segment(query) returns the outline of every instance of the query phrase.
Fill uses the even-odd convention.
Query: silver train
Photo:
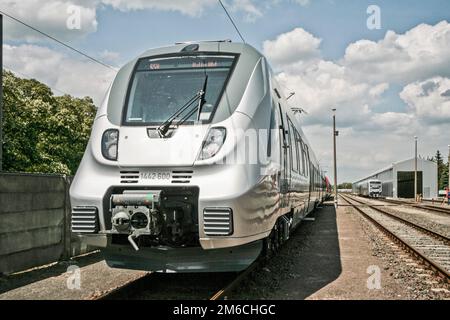
[[[245,269],[263,252],[275,251],[300,222],[320,204],[327,195],[325,178],[296,117],[287,105],[286,100],[264,56],[249,45],[224,41],[185,43],[148,51],[121,68],[96,116],[89,143],[70,190],[72,210],[72,231],[83,243],[101,248],[110,267],[170,272],[237,271]]]
[[[367,197],[376,198],[381,197],[382,195],[382,182],[379,180],[373,179],[369,179],[371,180],[366,180],[355,183],[352,185],[353,193],[359,195]]]

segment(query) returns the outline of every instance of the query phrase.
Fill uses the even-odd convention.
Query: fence
[[[72,256],[88,252],[92,249],[81,245],[76,238],[71,237],[70,228],[70,211],[69,189],[71,178],[58,175],[30,174],[0,173],[0,273],[7,274],[66,259]]]

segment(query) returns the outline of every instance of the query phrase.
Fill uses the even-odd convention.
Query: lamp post
[[[4,15],[0,14],[0,73],[1,71],[0,80],[0,172],[2,172],[3,168],[3,16]]]
[[[414,137],[415,141],[415,161],[414,178],[414,194],[415,202],[417,202],[417,194],[418,190],[417,179],[417,147],[418,137],[416,136]]]
[[[335,197],[334,201],[336,210],[338,207],[338,198],[337,179],[337,165],[336,146],[336,137],[337,137],[339,133],[336,129],[336,108],[332,109],[333,113],[333,142],[334,162],[334,181]]]

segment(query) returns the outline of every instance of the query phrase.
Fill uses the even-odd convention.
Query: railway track
[[[256,269],[260,262],[259,260],[256,260],[250,267],[238,274],[236,278],[234,279],[224,287],[211,296],[209,300],[215,301],[214,300],[226,299],[228,294],[229,294],[243,282],[249,275],[252,272]]]
[[[341,195],[341,198],[349,204],[356,210],[373,223],[386,234],[400,244],[407,250],[427,264],[448,282],[450,279],[450,239],[446,236],[418,225],[409,221],[394,215],[380,208],[353,198],[347,195],[345,196]]]
[[[416,208],[430,211],[442,213],[450,215],[450,208],[439,207],[429,204],[419,204],[411,203],[407,201],[398,200],[390,199],[380,199],[382,198],[376,200],[383,201],[389,203],[403,205],[405,205]]]
[[[119,287],[95,297],[92,299],[99,300],[134,299],[138,298],[159,299],[163,298],[172,299],[220,300],[227,299],[230,294],[261,264],[264,258],[258,258],[255,262],[242,272],[236,273],[193,274],[187,279],[185,274],[170,274],[150,273],[123,286]],[[189,292],[183,292],[182,288],[188,288],[189,286],[192,290],[192,294]],[[189,279],[193,277],[195,280]]]
[[[94,298],[96,300],[100,300],[147,299],[151,300],[156,299],[173,300],[171,299],[188,300],[214,300],[225,299],[230,292],[237,287],[240,282],[244,279],[243,272],[239,273],[193,274],[186,276],[186,274],[172,274],[150,273],[143,277]]]
[[[137,280],[131,282],[122,287],[120,287],[96,297],[97,300],[105,300],[135,297],[154,298],[161,299],[161,297],[180,299],[216,300],[225,299],[254,271],[268,259],[275,257],[285,242],[280,224],[277,224],[268,238],[264,243],[264,247],[259,257],[246,269],[238,273],[191,274],[190,278],[184,274],[172,274],[150,273]],[[196,287],[191,294],[184,297],[180,291],[185,288],[192,286]],[[162,282],[160,278],[166,276],[168,277],[164,283],[162,292],[157,292],[158,284]],[[152,290],[152,295],[148,295],[150,287]],[[171,290],[171,294],[167,294],[167,289]],[[195,290],[199,288],[204,291]]]
[[[417,223],[389,212],[385,210],[378,209],[378,207],[389,207],[387,206],[383,206],[375,204],[368,202],[361,201],[359,198],[355,198],[354,196],[348,196],[350,199],[356,202],[361,205],[366,205],[385,214],[386,215],[388,215],[393,218],[409,225],[424,232],[436,237],[450,242],[450,238],[445,234],[443,234],[438,231],[433,230],[429,227],[423,225],[417,224]],[[389,206],[390,208],[395,209],[395,207]]]

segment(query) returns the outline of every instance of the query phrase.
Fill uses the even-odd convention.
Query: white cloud
[[[313,35],[301,28],[295,28],[294,30],[280,35],[274,40],[268,40],[263,43],[263,51],[268,58],[275,66],[280,67],[286,66],[290,64],[299,64],[303,65],[311,59],[319,57],[320,53],[319,48],[322,40],[313,36]]]
[[[417,119],[414,114],[405,113],[397,112],[386,112],[384,113],[375,113],[372,117],[371,122],[371,129],[377,131],[383,131],[398,134],[413,135],[414,131],[417,127]]]
[[[302,6],[307,6],[312,2],[309,0],[294,0],[294,2]]]
[[[383,39],[377,42],[366,40],[361,40],[351,44],[347,47],[345,55],[342,63],[351,69],[355,77],[366,81],[379,82],[387,81],[405,84],[418,80],[422,80],[440,74],[450,76],[450,64],[448,63],[450,54],[450,25],[447,21],[443,21],[433,26],[425,24],[421,24],[415,27],[403,34],[397,34],[392,31],[388,31]]]
[[[450,24],[444,21],[433,26],[422,24],[415,27],[403,34],[399,34],[389,31],[383,39],[377,42],[361,40],[349,45],[343,58],[335,61],[326,61],[321,56],[320,48],[321,40],[304,30],[299,28],[278,36],[273,40],[265,41],[263,45],[264,51],[269,60],[279,72],[277,78],[284,88],[295,91],[296,95],[289,101],[292,106],[300,106],[310,113],[301,117],[306,132],[321,163],[329,166],[332,162],[330,133],[331,108],[337,107],[337,124],[341,133],[338,141],[339,181],[351,181],[396,161],[412,157],[413,135],[419,135],[420,139],[419,153],[425,156],[433,155],[437,150],[447,146],[448,140],[446,134],[450,117]],[[405,105],[401,110],[392,109],[385,112],[378,111],[390,108],[384,104],[391,102],[384,94],[390,87],[395,88],[399,86],[405,87],[399,94]],[[332,176],[331,169],[328,174]]]
[[[385,91],[389,89],[389,83],[388,83],[384,82],[386,83],[381,83],[372,87],[369,91],[369,95],[373,97],[377,97],[382,95]]]
[[[116,10],[125,11],[151,10],[170,11],[178,12],[191,17],[200,17],[207,10],[218,7],[217,0],[133,0],[17,0],[0,0],[0,7],[7,13],[24,22],[61,40],[71,40],[85,37],[86,35],[98,31],[97,11],[102,6],[110,6]],[[231,0],[226,5],[234,12],[244,13],[244,21],[251,22],[262,17],[270,1],[266,1],[258,3],[253,0]],[[5,40],[12,40],[34,42],[43,42],[49,40],[34,31],[10,19],[5,17]],[[67,22],[73,15],[73,11],[69,11],[74,5],[79,9],[80,17],[80,28],[73,29],[67,28]]]
[[[169,0],[171,1],[163,0],[101,0],[101,2],[107,5],[110,5],[114,8],[122,11],[139,10],[145,10],[152,9],[168,11],[176,11],[180,12],[189,16],[199,16],[203,13],[205,9],[209,8],[214,5],[218,5],[216,0],[192,0],[188,1],[184,0]]]
[[[93,98],[95,104],[98,106],[101,102],[115,74],[115,72],[93,62],[88,60],[82,61],[45,47],[34,45],[22,45],[18,46],[4,45],[3,48],[5,67],[17,72],[19,76],[31,77],[43,82],[56,89],[80,97],[89,96]],[[55,94],[61,94],[55,90]]]
[[[400,96],[408,105],[413,113],[428,123],[443,123],[450,124],[450,78],[436,77],[424,81],[415,82],[406,86],[400,94]]]
[[[378,87],[374,88],[365,83],[357,83],[353,81],[345,75],[345,68],[329,61],[325,61],[321,60],[301,72],[297,72],[293,74],[284,72],[279,74],[277,77],[279,81],[283,86],[294,90],[296,94],[290,101],[292,105],[300,106],[309,112],[305,120],[308,125],[328,122],[328,118],[324,117],[333,107],[340,107],[341,111],[345,116],[345,125],[350,126],[367,118],[370,113],[368,105],[378,98],[384,92],[384,88]]]
[[[123,11],[140,10],[148,10],[150,9],[166,11],[175,11],[193,17],[199,17],[207,10],[216,7],[219,5],[217,0],[169,0],[171,1],[163,0],[100,0],[104,4],[109,5],[116,9]],[[265,7],[266,1],[262,4],[252,0],[230,0],[229,2],[223,1],[226,6],[233,12],[242,12],[246,21],[251,22],[263,16],[263,12],[261,8]]]
[[[237,11],[241,11],[245,13],[244,19],[248,22],[253,22],[258,18],[262,17],[263,16],[263,12],[261,10],[258,6],[254,4],[252,0],[234,0],[231,7],[232,11],[236,12]]]
[[[97,1],[77,0],[68,1],[64,0],[0,0],[0,6],[5,12],[26,23],[62,40],[74,39],[82,37],[97,30],[96,7]],[[34,31],[14,21],[7,17],[4,17],[4,32],[6,40],[46,41],[48,40]],[[72,12],[68,9],[74,5],[78,6],[80,13],[80,29],[71,29],[67,28],[67,21],[71,16]]]
[[[99,56],[101,60],[108,63],[117,64],[120,58],[120,53],[111,51],[105,49],[105,50],[101,52]]]
[[[305,121],[307,125],[323,123],[329,120],[322,116],[335,107],[341,106],[346,118],[345,125],[350,126],[355,123],[366,119],[370,113],[369,105],[374,103],[390,86],[386,83],[373,85],[353,79],[347,67],[331,61],[321,59],[320,45],[322,40],[318,38],[301,28],[297,28],[289,32],[280,35],[274,40],[268,40],[264,42],[263,47],[264,53],[277,70],[284,70],[276,76],[284,87],[294,90],[297,94],[290,100],[292,105],[300,106],[307,110],[309,114]]]

